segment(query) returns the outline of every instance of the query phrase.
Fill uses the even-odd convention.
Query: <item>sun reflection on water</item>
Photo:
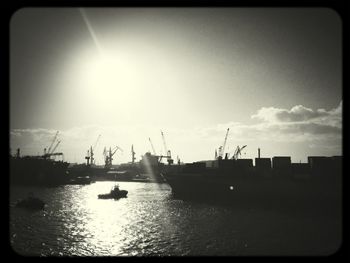
[[[161,187],[156,184],[150,183],[147,187],[140,189],[140,184],[119,182],[120,189],[124,189],[129,191],[128,197],[117,200],[111,199],[98,199],[97,196],[102,193],[108,193],[115,183],[113,182],[98,182],[88,186],[81,187],[74,192],[67,202],[64,203],[61,213],[64,213],[70,209],[69,220],[63,224],[66,238],[77,240],[77,246],[74,245],[69,247],[69,254],[81,253],[81,249],[89,255],[140,255],[152,252],[153,248],[155,255],[159,249],[154,245],[154,241],[163,238],[162,233],[166,233],[173,228],[169,222],[168,211],[166,205],[159,197],[164,198],[164,196],[155,196],[153,189]]]
[[[70,185],[54,188],[17,188],[11,192],[10,211],[10,237],[11,245],[17,253],[22,255],[61,256],[118,256],[213,255],[256,255],[263,251],[275,255],[283,249],[290,255],[301,253],[319,252],[325,248],[334,248],[335,241],[339,236],[340,226],[335,217],[306,217],[296,214],[286,214],[269,211],[237,209],[233,207],[214,206],[172,199],[170,187],[164,184],[133,182],[119,182],[120,188],[128,191],[128,197],[117,200],[98,199],[98,194],[108,193],[115,182],[98,182],[86,186]],[[17,199],[25,197],[31,191],[46,202],[47,206],[42,211],[30,212],[13,207]]]

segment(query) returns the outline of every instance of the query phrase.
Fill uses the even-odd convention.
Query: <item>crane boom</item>
[[[167,149],[167,148],[164,135],[162,131],[161,132],[162,137],[165,150],[166,154],[166,156],[163,156],[167,158],[167,161],[170,166],[173,162],[173,159],[171,157],[171,151]]]
[[[53,139],[49,148],[48,149],[47,153],[49,154],[53,145],[57,138],[59,131],[57,131]]]
[[[219,155],[222,157],[223,157],[225,149],[226,144],[229,131],[229,129],[228,127],[226,134],[223,145],[222,146],[221,150]]]
[[[237,146],[237,147],[233,155],[232,159],[236,159],[237,160],[241,154],[241,151],[248,145],[245,145],[241,147]]]
[[[165,150],[165,154],[167,154],[168,151],[167,148],[164,135],[162,131],[161,132],[163,143],[163,145]]]
[[[132,159],[132,163],[134,163],[136,159],[135,156],[136,152],[135,154],[133,146],[132,144],[131,149]]]
[[[99,134],[95,143],[94,146],[90,146],[90,163],[91,165],[94,164],[94,159],[95,161],[94,155],[94,151],[101,136],[100,134]]]
[[[239,150],[239,146],[237,146],[235,150],[233,155],[233,159],[237,159]]]
[[[150,138],[149,136],[149,141],[154,155],[156,155],[156,153],[154,147]]]
[[[115,154],[118,149],[122,152],[124,151],[118,146],[116,146],[113,150],[112,156]]]
[[[112,166],[112,162],[114,154],[115,154],[118,149],[122,151],[124,151],[118,146],[117,146],[112,150],[111,146],[107,152],[105,147],[105,149],[103,153],[104,153],[105,161],[105,166],[106,168],[110,168]]]
[[[50,154],[52,155],[53,154],[60,143],[62,141],[58,140],[57,143],[52,150],[52,152]]]
[[[92,149],[92,150],[96,150],[95,149],[99,140],[101,136],[102,135],[98,135],[97,139]]]

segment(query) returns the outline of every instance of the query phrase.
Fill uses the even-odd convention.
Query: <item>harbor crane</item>
[[[118,146],[117,146],[112,150],[110,146],[108,153],[106,150],[106,148],[104,148],[104,153],[103,151],[105,158],[105,166],[106,168],[110,168],[112,166],[112,162],[114,154],[115,154],[118,149],[123,152],[123,150]]]
[[[95,160],[93,156],[94,156],[94,152],[98,142],[101,136],[102,135],[98,135],[97,139],[93,147],[90,147],[90,152],[91,158],[90,156],[91,160],[91,164],[92,164],[96,163],[94,162]]]
[[[167,159],[167,161],[169,165],[173,163],[173,159],[171,157],[171,151],[167,149],[167,148],[164,135],[162,131],[161,132],[162,138],[164,147],[166,154],[166,156],[161,156],[161,158],[164,157],[168,158]]]
[[[44,153],[43,157],[46,158],[50,158],[52,156],[63,156],[63,153],[55,153],[55,151],[60,143],[62,141],[58,140],[57,139],[58,135],[59,131],[57,131],[52,142],[51,143],[51,144],[48,150],[44,149]],[[55,141],[57,140],[57,142]],[[55,143],[56,142],[56,145]]]
[[[57,138],[59,131],[57,131],[51,143],[51,144],[48,149],[46,153],[46,149],[44,149],[44,153],[45,155],[50,153],[51,149]]]
[[[99,140],[101,136],[102,135],[98,135],[97,139],[93,147],[93,149],[94,151],[96,147]]]
[[[85,158],[87,163],[85,164],[89,165],[90,163],[90,152],[88,149],[87,154]]]
[[[180,165],[181,163],[181,161],[178,155],[177,156],[177,164]]]
[[[237,159],[241,156],[242,150],[248,145],[245,145],[241,147],[237,146],[237,147],[233,155],[232,159],[238,160]]]
[[[155,149],[151,140],[149,136],[149,141],[151,146],[153,155],[158,157],[158,162],[162,162],[161,161],[163,157],[168,157],[166,156],[168,155],[164,156],[161,154],[162,155],[157,155]],[[166,149],[166,145],[164,140],[164,136],[162,133],[163,139],[163,144],[165,148]],[[164,150],[166,151],[168,150]]]
[[[54,153],[56,149],[60,143],[62,141],[58,140],[56,144],[52,150],[52,151],[47,154],[51,154],[50,155],[54,154]]]
[[[149,136],[149,141],[154,155],[156,155],[156,153],[154,147],[150,138]]]
[[[91,164],[92,166],[94,163],[94,151],[101,136],[102,135],[98,135],[96,142],[95,142],[94,146],[90,146],[90,150],[88,150],[87,155],[85,158],[87,161],[87,165]]]
[[[229,131],[229,128],[228,128],[226,133],[224,141],[222,146],[219,147],[219,149],[218,158],[222,159],[224,154],[226,144]]]
[[[107,166],[108,160],[108,150],[107,152],[106,147],[104,147],[103,154],[105,162],[105,166]]]
[[[133,146],[132,144],[131,149],[132,159],[132,163],[133,165],[136,159],[135,156],[136,152],[135,154]]]

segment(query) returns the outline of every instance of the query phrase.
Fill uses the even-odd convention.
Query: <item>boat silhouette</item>
[[[100,199],[115,199],[126,198],[128,193],[128,191],[126,190],[121,190],[119,189],[119,185],[117,184],[111,189],[110,193],[104,194],[99,194],[98,197]]]

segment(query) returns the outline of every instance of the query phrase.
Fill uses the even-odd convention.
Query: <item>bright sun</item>
[[[105,52],[103,56],[98,54],[83,57],[79,62],[79,73],[75,76],[80,90],[79,94],[85,94],[80,97],[81,102],[92,112],[98,115],[99,118],[103,118],[103,115],[108,116],[112,116],[120,120],[130,120],[132,112],[140,112],[136,105],[142,105],[139,101],[147,90],[145,87],[147,83],[142,81],[145,69],[139,64],[135,58],[127,57],[127,55],[114,52]]]
[[[97,99],[104,103],[112,102],[112,101],[120,103],[127,102],[130,100],[130,95],[134,92],[137,87],[134,79],[132,78],[130,70],[130,65],[121,59],[111,55],[109,56],[99,57],[95,60],[91,60],[86,71],[85,76],[87,92],[91,93]]]

